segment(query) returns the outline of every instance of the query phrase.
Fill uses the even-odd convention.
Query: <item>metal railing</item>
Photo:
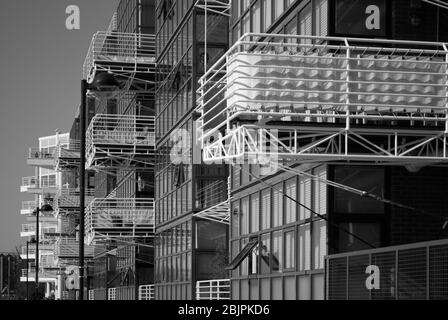
[[[52,150],[42,150],[38,148],[30,148],[29,151],[28,155],[28,159],[48,160],[54,160],[54,150],[55,148],[50,149]]]
[[[123,160],[141,157],[153,156],[155,151],[155,118],[148,116],[114,115],[97,114],[92,120],[87,130],[86,145],[87,166],[90,167],[97,158],[103,159],[106,158],[124,161]]]
[[[21,191],[23,192],[27,190],[29,188],[38,188],[39,186],[39,180],[38,178],[34,176],[29,176],[31,177],[23,177],[21,183]]]
[[[142,199],[134,198],[124,199],[112,198],[110,199],[96,199],[91,202],[86,209],[86,233],[91,242],[96,239],[126,238],[154,237],[154,199]]]
[[[228,198],[228,189],[227,181],[221,180],[211,181],[202,188],[197,191],[197,195],[196,197],[198,202],[197,207],[201,209],[205,209],[213,206],[223,202]]]
[[[155,300],[155,290],[154,285],[141,285],[143,286],[139,286],[139,295],[138,300],[144,300],[148,301]]]
[[[154,72],[155,54],[155,36],[146,34],[122,33],[108,30],[110,31],[100,31],[94,34],[83,67],[83,76],[91,83],[97,71],[118,72],[132,72],[137,73]]]
[[[448,240],[436,241],[361,251],[326,256],[326,298],[330,300],[357,300],[364,299],[371,300],[416,299],[421,300],[425,299],[430,300],[448,299]],[[370,274],[367,269],[370,265],[376,269],[376,285],[367,280]],[[369,289],[366,285],[372,285]]]
[[[88,293],[88,300],[91,301],[95,300],[95,290],[89,290]]]
[[[230,300],[231,296],[230,291],[230,279],[219,279],[221,280],[216,280],[196,281],[196,300]]]
[[[79,205],[80,193],[79,188],[67,188],[63,187],[58,190],[55,196],[54,203],[55,209],[58,210],[64,209],[71,208],[79,209]],[[85,203],[87,204],[91,202],[94,198],[95,193],[95,189],[85,189]]]
[[[113,300],[111,301],[117,300],[117,288],[109,288],[108,291],[108,295],[107,300]]]
[[[21,207],[21,214],[24,215],[28,215],[33,213],[33,212],[37,207],[38,202],[36,201],[23,201]]]
[[[36,224],[22,224],[22,227],[21,232],[24,233],[35,233],[36,229]]]
[[[54,255],[60,259],[71,259],[79,257],[79,241],[74,238],[60,238],[55,242],[54,249]],[[87,258],[94,258],[94,247],[86,245],[84,247],[84,256]]]
[[[446,151],[447,141],[443,134],[448,128],[447,104],[448,100],[447,46],[443,43],[407,41],[265,34],[246,34],[200,79],[198,110],[201,114],[199,121],[199,138],[204,148],[205,160],[233,159],[247,155],[268,155],[275,152],[279,157],[290,157],[319,159],[326,158],[350,158],[368,161],[373,157],[386,161],[394,160],[435,159],[448,159]],[[270,132],[267,124],[271,121],[281,122],[285,125],[276,137],[267,137]],[[313,123],[318,127],[291,129],[292,123]],[[279,144],[277,150],[266,150],[266,142],[269,138]],[[233,125],[237,120],[259,121],[257,125]],[[413,125],[419,126],[419,132]]]

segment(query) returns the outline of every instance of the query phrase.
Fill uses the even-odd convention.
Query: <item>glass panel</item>
[[[351,233],[361,238],[375,247],[381,247],[381,225],[378,223],[342,223],[338,225],[343,229],[347,230]],[[339,236],[339,242],[338,244],[339,252],[348,252],[369,249],[371,249],[371,247],[357,239],[353,236],[341,230]]]
[[[271,189],[267,189],[262,191],[262,206],[261,211],[262,209],[261,220],[261,226],[262,230],[271,228],[270,218],[271,206]]]
[[[384,196],[384,168],[367,168],[345,167],[335,167],[335,181],[342,184],[380,196]],[[335,212],[339,213],[362,214],[384,214],[384,204],[376,200],[358,196],[358,195],[339,189],[335,189]]]
[[[324,269],[324,258],[327,253],[327,228],[325,220],[315,221],[313,227],[313,251],[314,269]]]
[[[283,185],[282,183],[274,186],[273,193],[273,211],[272,209],[273,217],[273,227],[277,227],[281,225],[283,221]]]
[[[261,235],[259,247],[261,274],[269,274],[270,272],[270,263],[271,265],[270,258],[271,252],[270,239],[270,233],[265,234]]]
[[[285,232],[284,237],[284,268],[287,269],[294,269],[295,267],[295,232],[293,231],[287,231],[289,232]]]
[[[275,272],[280,272],[282,271],[283,251],[283,245],[282,232],[278,231],[273,233],[272,239],[273,243],[272,252],[272,271]]]
[[[240,233],[241,235],[245,235],[249,233],[249,197],[244,197],[241,202],[240,215]]]
[[[297,207],[297,202],[293,201],[294,200],[298,201],[297,200],[297,185],[296,178],[294,178],[287,181],[286,180],[285,189],[285,195],[288,197],[285,197],[285,224],[288,224],[296,221]]]
[[[300,225],[298,231],[298,247],[299,267],[299,271],[310,270],[310,263],[311,247],[311,243],[310,224]]]
[[[250,217],[251,215],[250,222],[251,227],[249,232],[253,233],[259,231],[259,204],[260,206],[259,199],[259,194],[257,193],[252,195],[251,194],[250,201],[251,206],[250,211]]]

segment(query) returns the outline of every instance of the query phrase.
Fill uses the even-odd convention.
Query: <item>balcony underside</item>
[[[53,159],[41,159],[29,158],[31,159],[27,159],[27,165],[31,166],[38,167],[46,169],[50,169],[50,170],[54,169],[55,164],[55,160]]]
[[[88,231],[86,238],[86,242],[90,245],[116,239],[126,239],[126,241],[132,241],[140,239],[149,239],[154,238],[154,228],[138,228],[134,229],[131,227],[127,227],[119,228],[113,227],[111,228],[94,228]]]
[[[447,148],[448,144],[447,135],[444,130],[419,130],[413,129],[401,130],[354,127],[348,130],[336,126],[332,127],[315,125],[311,127],[294,127],[268,126],[262,127],[251,125],[243,125],[231,131],[224,137],[204,147],[204,161],[226,161],[233,162],[238,161],[256,163],[266,163],[287,160],[316,161],[353,161],[390,164],[425,163],[439,163],[448,161]]]
[[[114,168],[123,168],[134,167],[139,168],[152,169],[154,165],[155,154],[155,150],[154,146],[128,146],[109,144],[96,144],[87,152],[86,169],[92,169],[99,168],[103,169]]]

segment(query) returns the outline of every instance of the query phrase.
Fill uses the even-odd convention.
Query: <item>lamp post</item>
[[[92,83],[90,85],[84,78],[81,82],[81,95],[80,118],[80,165],[79,172],[80,188],[79,227],[79,300],[84,300],[84,279],[85,275],[84,264],[84,248],[85,226],[85,176],[86,154],[86,136],[87,114],[87,97],[88,91],[103,97],[111,97],[112,93],[118,90],[120,86],[114,75],[106,72],[97,73]]]
[[[52,206],[48,204],[44,204],[41,208],[37,207],[33,212],[36,216],[36,240],[35,261],[35,299],[38,300],[39,290],[39,237],[39,219],[40,213],[52,212],[53,210]]]
[[[36,242],[37,242],[35,238],[30,239],[32,240],[27,240],[26,247],[26,259],[27,263],[26,274],[26,295],[28,301],[29,299],[29,244],[36,244]]]

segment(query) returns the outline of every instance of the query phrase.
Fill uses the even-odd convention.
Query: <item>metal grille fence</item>
[[[144,300],[148,301],[156,299],[155,298],[155,294],[154,285],[143,285],[139,287],[139,300]]]
[[[219,279],[221,280],[216,280],[198,281],[196,284],[196,300],[230,300],[230,279]]]
[[[429,242],[370,250],[333,255],[326,257],[326,298],[330,300],[392,300],[396,299],[407,300],[443,300],[448,299],[448,239],[439,241]],[[367,266],[375,266],[379,268],[379,289],[368,290],[366,283],[369,276],[366,272]]]

